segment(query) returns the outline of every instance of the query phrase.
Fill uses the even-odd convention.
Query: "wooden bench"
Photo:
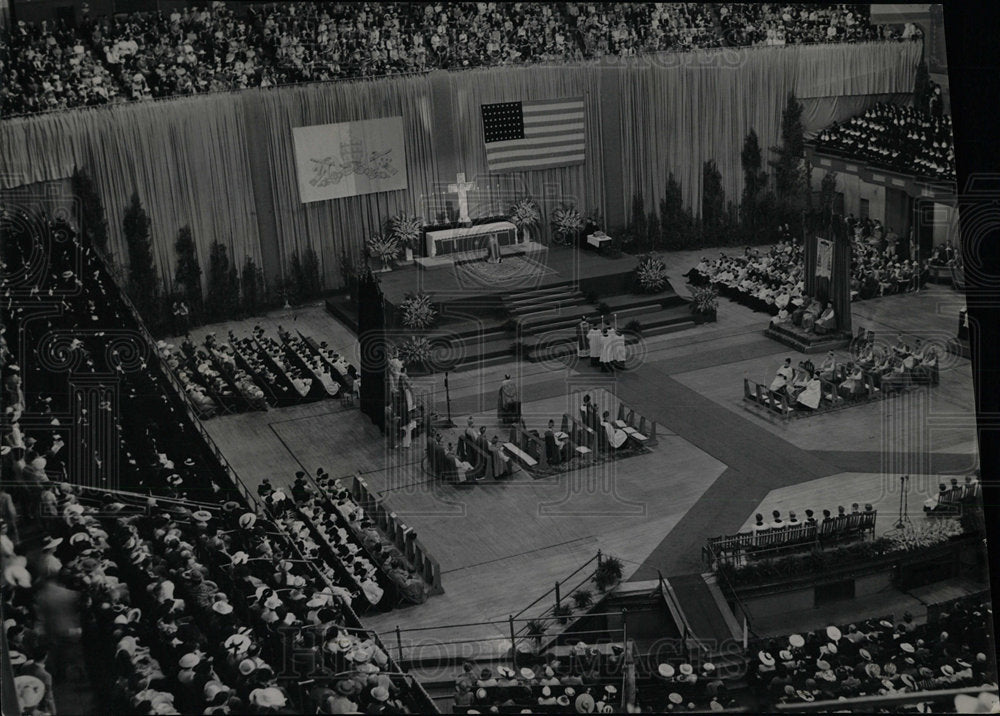
[[[532,468],[538,465],[539,462],[512,442],[508,442],[503,444],[508,453],[526,468]]]

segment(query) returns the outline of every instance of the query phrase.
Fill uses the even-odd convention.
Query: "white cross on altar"
[[[477,188],[473,182],[465,182],[465,173],[458,173],[456,177],[456,183],[448,185],[448,193],[457,193],[458,197],[459,211],[459,223],[465,225],[471,225],[472,222],[468,214],[468,192]]]

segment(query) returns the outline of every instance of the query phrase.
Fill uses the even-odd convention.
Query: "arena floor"
[[[368,625],[392,639],[395,628],[431,627],[470,622],[495,622],[448,633],[450,639],[494,640],[498,650],[507,648],[506,616],[520,610],[601,550],[624,560],[626,581],[703,572],[700,549],[707,537],[741,529],[757,510],[873,502],[880,511],[879,531],[890,529],[898,506],[898,474],[916,475],[908,507],[917,519],[924,499],[936,492],[938,473],[962,475],[978,466],[970,361],[943,356],[939,387],[912,391],[901,397],[784,423],[769,420],[743,407],[743,377],[768,381],[784,356],[797,354],[763,336],[768,317],[722,299],[718,322],[646,340],[641,365],[614,378],[584,365],[509,364],[451,374],[452,418],[461,426],[469,414],[495,434],[495,390],[506,372],[520,380],[523,412],[530,428],[541,425],[570,408],[569,393],[605,390],[657,423],[659,444],[652,452],[586,471],[533,480],[521,473],[507,483],[462,488],[434,483],[422,468],[422,442],[409,449],[387,449],[377,429],[357,410],[333,401],[211,419],[204,425],[243,480],[253,488],[266,476],[276,485],[290,484],[295,470],[323,467],[333,475],[362,474],[440,563],[445,592],[422,605],[365,617]],[[854,326],[865,325],[892,342],[897,334],[953,337],[961,298],[948,288],[933,286],[923,292],[854,304]],[[328,342],[357,362],[357,347],[350,332],[316,306],[294,312],[279,312],[232,328],[240,336],[257,324],[272,332],[280,324]],[[441,376],[415,379],[417,388],[441,414],[446,413]],[[684,294],[683,274],[698,258],[689,252],[669,256],[673,288]],[[431,629],[420,636],[427,645],[445,637]]]

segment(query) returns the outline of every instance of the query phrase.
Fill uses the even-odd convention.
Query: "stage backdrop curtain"
[[[742,190],[741,148],[749,129],[757,131],[765,162],[773,157],[768,149],[780,142],[781,112],[791,91],[801,100],[838,95],[911,93],[921,50],[919,43],[867,43],[832,45],[796,45],[774,48],[721,49],[716,51],[660,56],[653,60],[640,58],[617,69],[622,80],[623,166],[622,196],[607,201],[621,201],[630,208],[633,194],[642,190],[647,210],[663,196],[669,171],[681,185],[684,202],[700,216],[703,162],[714,160],[721,174],[727,199],[738,204]]]
[[[0,148],[3,158],[2,180],[8,186],[71,176],[75,165],[86,169],[93,176],[105,206],[110,236],[109,247],[120,262],[127,263],[127,252],[122,233],[122,216],[134,190],[151,219],[151,240],[154,258],[167,287],[171,285],[175,258],[174,244],[180,226],[190,226],[205,281],[211,244],[216,240],[227,246],[229,258],[240,268],[248,255],[260,264],[260,245],[246,148],[246,128],[234,94],[221,94],[159,102],[128,104],[110,108],[65,112],[4,122],[0,127]]]
[[[134,189],[152,218],[154,256],[167,284],[175,263],[174,243],[179,227],[190,224],[206,278],[209,246],[217,240],[227,245],[238,267],[247,255],[267,265],[267,278],[288,274],[288,257],[310,246],[317,251],[326,288],[339,286],[339,250],[357,256],[363,251],[364,241],[401,209],[434,221],[452,197],[445,189],[455,176],[442,176],[437,168],[440,155],[480,187],[469,198],[473,216],[505,215],[514,201],[528,195],[542,206],[542,238],[550,235],[549,221],[553,207],[565,201],[585,210],[630,205],[633,192],[641,189],[651,207],[661,198],[669,170],[681,184],[685,201],[700,212],[703,161],[715,159],[729,199],[738,202],[743,181],[739,158],[745,134],[754,127],[765,150],[779,141],[781,109],[791,89],[802,99],[910,92],[921,50],[917,43],[874,43],[723,50],[573,65],[497,68],[448,73],[451,94],[438,92],[436,102],[450,102],[455,132],[434,127],[435,99],[428,76],[283,87],[65,112],[0,121],[0,189],[67,178],[78,165],[93,173],[107,210],[113,251],[122,262],[126,254],[121,232],[122,213]],[[400,115],[405,119],[408,189],[303,205],[298,195],[292,141],[292,127]],[[580,166],[499,175],[488,171],[482,135],[481,103],[583,96],[586,104],[586,163]],[[603,133],[621,133],[621,156],[604,156]],[[605,186],[604,163],[622,166],[623,182]],[[620,126],[602,126],[601,100],[620,105],[604,113],[604,121],[620,118]],[[620,95],[602,97],[600,87],[620,87]]]
[[[541,225],[535,229],[545,240],[551,236],[551,213],[561,204],[574,205],[582,214],[594,209],[605,212],[601,114],[598,69],[593,65],[479,69],[450,74],[452,111],[455,117],[456,132],[451,146],[441,146],[441,152],[454,152],[468,180],[477,182],[477,190],[469,195],[470,217],[507,215],[515,202],[527,196],[535,200],[541,211]],[[489,103],[570,98],[584,97],[585,164],[536,171],[492,172],[487,165],[481,106]],[[438,192],[439,206],[445,201],[455,202],[451,195]],[[438,142],[448,142],[449,137],[438,137]]]

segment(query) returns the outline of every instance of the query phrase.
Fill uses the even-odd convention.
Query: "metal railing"
[[[859,697],[808,702],[780,703],[772,704],[778,712],[850,712],[859,711],[864,713],[899,712],[889,707],[926,705],[930,708],[919,709],[925,713],[933,713],[950,712],[954,710],[954,698],[959,695],[966,695],[974,698],[983,693],[998,695],[997,685],[985,685],[978,687],[968,687],[935,691],[923,691]]]
[[[395,631],[397,662],[413,662],[419,659],[406,651],[427,650],[437,650],[437,656],[447,652],[449,647],[470,644],[483,644],[495,642],[508,642],[511,662],[516,667],[518,654],[518,644],[527,639],[543,637],[518,636],[524,629],[517,630],[517,624],[527,624],[537,620],[531,617],[518,617],[510,616],[505,619],[500,619],[465,622],[406,628],[396,627]],[[456,631],[485,627],[496,628],[498,632],[506,624],[508,633],[504,634],[479,635],[468,638],[455,638],[444,640],[435,639],[423,642],[404,642],[403,634],[415,634]],[[583,637],[591,640],[595,635],[612,636],[622,632],[622,640],[611,638],[610,643],[623,643],[625,632],[624,610],[606,612],[588,612],[587,617],[615,617],[623,619],[623,627],[563,631],[562,636]],[[593,643],[606,643],[608,639],[596,639]],[[497,654],[491,653],[489,658],[494,658]]]
[[[700,640],[691,628],[688,620],[672,587],[663,576],[661,571],[657,570],[660,593],[677,626],[681,628],[682,641],[686,657],[689,662],[694,660],[692,656],[693,646],[690,642],[694,642],[694,647],[701,651]]]

